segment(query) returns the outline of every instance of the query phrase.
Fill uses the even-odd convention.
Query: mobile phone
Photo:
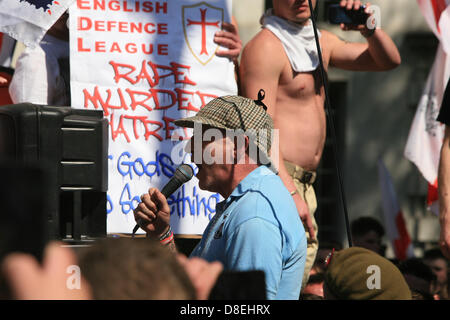
[[[365,24],[369,16],[365,11],[366,6],[361,6],[359,10],[355,11],[356,10],[347,10],[346,8],[342,7],[338,4],[331,4],[328,9],[328,19],[331,24],[339,24],[343,23],[349,25],[358,25]]]

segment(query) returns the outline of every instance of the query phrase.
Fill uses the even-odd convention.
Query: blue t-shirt
[[[243,271],[250,270],[261,270],[265,272],[267,299],[297,300],[299,296],[306,257],[306,250],[307,246],[305,232],[292,197],[285,187],[281,179],[265,166],[260,166],[243,179],[227,199],[217,204],[215,215],[206,228],[201,240],[191,255],[203,258],[208,261],[220,261],[224,266],[225,270]]]

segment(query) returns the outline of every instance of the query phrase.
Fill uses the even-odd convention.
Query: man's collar
[[[249,189],[252,189],[257,182],[258,178],[262,176],[268,175],[272,175],[274,174],[272,170],[271,170],[266,166],[265,165],[261,165],[248,174],[238,185],[233,191],[230,196],[229,199],[232,197],[239,197],[246,193]]]
[[[259,177],[269,175],[275,175],[274,171],[265,165],[261,165],[252,171],[244,178],[232,192],[228,198],[216,204],[216,213],[224,211],[235,199],[240,197],[246,193],[246,192],[254,187]]]

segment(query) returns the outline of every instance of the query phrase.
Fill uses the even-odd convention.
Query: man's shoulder
[[[259,32],[248,42],[244,48],[244,52],[251,53],[252,55],[257,54],[261,54],[261,56],[265,56],[269,58],[271,57],[268,53],[277,55],[283,53],[283,47],[281,42],[272,32],[264,28]]]
[[[251,81],[262,81],[268,77],[278,77],[287,63],[288,65],[289,61],[282,45],[280,41],[273,33],[266,29],[263,29],[247,43],[242,52],[240,70],[243,74],[243,78],[248,80],[247,77],[253,77]]]

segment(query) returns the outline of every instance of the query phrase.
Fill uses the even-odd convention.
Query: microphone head
[[[184,183],[188,181],[193,177],[194,173],[194,172],[191,166],[187,164],[181,164],[176,170],[174,174],[174,178],[175,177],[182,183]]]
[[[162,187],[161,193],[167,198],[186,182],[190,180],[193,176],[194,173],[192,168],[189,165],[185,164],[181,164],[176,170],[173,176],[163,188]]]

